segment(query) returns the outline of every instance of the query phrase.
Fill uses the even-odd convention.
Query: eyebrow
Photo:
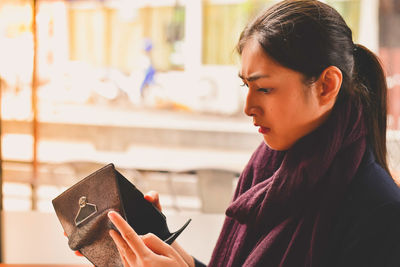
[[[239,73],[238,74],[239,78],[241,78],[243,80],[248,80],[246,81],[251,82],[261,78],[266,78],[270,77],[269,75],[265,74],[257,74],[251,75],[248,77],[247,78],[243,76]]]

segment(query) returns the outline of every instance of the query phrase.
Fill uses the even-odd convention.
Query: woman
[[[243,30],[237,47],[241,58],[240,78],[248,89],[244,113],[250,116],[264,138],[264,142],[258,147],[241,175],[233,200],[226,212],[227,217],[212,256],[209,266],[374,266],[400,266],[400,191],[389,174],[386,158],[386,85],[385,78],[377,57],[364,46],[352,43],[352,33],[340,15],[331,7],[321,2],[309,0],[280,2],[262,13]],[[108,215],[122,234],[110,231],[126,266],[195,266],[195,260],[176,244],[170,247],[151,234],[139,238],[124,220],[114,212]],[[155,195],[148,197],[150,201],[159,205]]]

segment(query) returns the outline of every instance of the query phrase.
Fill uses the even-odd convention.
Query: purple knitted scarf
[[[337,102],[326,122],[313,132],[299,140],[292,148],[285,152],[272,150],[263,143],[256,150],[242,173],[232,202],[226,212],[227,217],[211,259],[209,266],[225,266],[306,267],[315,267],[320,265],[326,251],[332,220],[338,210],[338,206],[348,185],[356,173],[366,148],[366,131],[360,106],[348,101]]]

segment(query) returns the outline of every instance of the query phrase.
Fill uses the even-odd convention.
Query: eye
[[[259,88],[258,91],[261,92],[265,93],[269,93],[273,90],[270,88]]]
[[[248,89],[248,85],[245,83],[244,83],[239,86],[243,87],[247,87]]]

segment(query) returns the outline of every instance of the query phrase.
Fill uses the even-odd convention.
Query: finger
[[[74,251],[74,254],[77,256],[82,256],[80,257],[85,256],[79,252],[81,251]],[[65,233],[63,233],[65,237],[68,237],[65,231],[63,232]]]
[[[132,228],[118,213],[114,211],[109,211],[108,215],[111,221],[114,225],[119,231],[122,237],[135,254],[139,256],[148,254],[150,251],[143,242],[142,240]]]
[[[123,261],[123,265],[124,267],[128,267],[130,266],[127,260],[125,255],[121,252],[120,248],[117,246],[117,249],[121,257],[122,263]]]
[[[81,257],[85,255],[81,254],[81,253],[78,249],[77,251],[74,251],[74,252],[76,256],[80,256]]]
[[[147,192],[144,196],[145,199],[150,202],[154,205],[155,205],[157,209],[161,211],[162,210],[161,205],[159,200],[159,196],[158,192],[152,190],[148,192]]]
[[[121,251],[119,247],[117,245],[118,252],[121,257],[122,263],[125,266],[123,267],[127,267],[131,266],[126,258],[125,254]],[[135,257],[135,255],[134,253],[132,257]]]
[[[165,259],[173,260],[176,263],[180,262],[182,267],[183,266],[194,266],[194,261],[192,257],[188,255],[187,261],[183,255],[182,255],[171,246],[164,242],[159,238],[155,235],[151,233],[150,233],[141,237],[146,246],[151,249],[153,253],[157,254]]]
[[[124,239],[121,236],[121,235],[114,230],[110,230],[109,233],[117,247],[120,257],[123,262],[124,266],[135,266],[136,258],[136,256]]]
[[[150,233],[141,237],[145,245],[149,248],[155,253],[159,255],[167,256],[172,255],[177,256],[178,254],[174,249],[159,238],[155,235],[151,233]]]

